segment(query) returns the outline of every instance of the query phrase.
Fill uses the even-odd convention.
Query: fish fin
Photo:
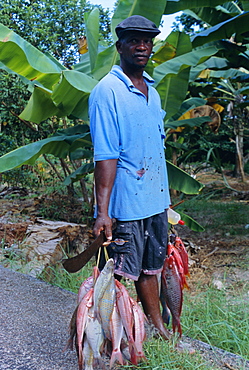
[[[95,320],[96,320],[96,318],[101,325],[101,317],[99,311],[95,310],[97,311],[94,311],[94,317],[93,315],[94,319]]]
[[[137,353],[137,350],[133,349],[132,348],[130,362],[134,365],[139,365],[137,364],[141,361],[147,362],[148,361],[143,352],[141,352]]]
[[[137,365],[138,363],[138,357],[136,353],[136,351],[134,347],[132,347],[132,349],[130,351],[130,360],[133,365]]]
[[[180,322],[180,319],[177,319],[173,317],[172,320],[172,326],[174,334],[176,331],[176,328],[179,334],[181,338],[182,335],[182,330]]]
[[[73,351],[73,339],[74,338],[70,337],[67,342],[63,350],[64,353],[66,351],[69,350]]]
[[[190,290],[190,288],[186,280],[185,281],[183,285],[183,288],[185,288],[189,290]]]
[[[162,318],[164,323],[168,326],[170,322],[170,315],[168,309],[163,309],[162,314]]]
[[[111,358],[110,361],[110,368],[112,368],[116,362],[120,364],[120,365],[124,365],[124,361],[121,351],[117,348],[115,348],[112,352]]]
[[[78,361],[78,370],[82,370],[83,366],[83,359],[79,360]]]

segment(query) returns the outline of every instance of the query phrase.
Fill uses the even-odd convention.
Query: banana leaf
[[[42,121],[54,115],[58,117],[63,117],[63,111],[56,107],[51,98],[52,91],[39,86],[35,86],[32,94],[26,106],[22,112],[19,117],[24,120],[34,122],[38,124]]]
[[[80,102],[82,98],[84,99],[85,95],[89,96],[90,92],[98,82],[98,81],[91,77],[83,73],[77,71],[71,70],[66,71],[62,72],[60,83],[56,86],[52,94],[52,99],[54,103],[59,109],[64,111],[64,116],[71,114],[76,106]],[[86,111],[85,119],[87,119],[87,106],[82,106],[82,110]]]
[[[35,86],[34,90],[26,107],[20,115],[21,119],[38,123],[54,115],[60,117],[72,115],[85,120],[88,118],[88,98],[91,91],[98,81],[80,72],[72,70],[66,70],[62,72],[60,81],[56,86],[53,92],[37,86]]]
[[[206,100],[201,98],[195,97],[191,98],[190,98],[183,101],[180,108],[178,112],[167,121],[167,123],[170,123],[177,120],[185,113],[191,109],[206,104]]]
[[[205,228],[202,226],[196,221],[188,215],[184,213],[183,213],[177,209],[176,211],[180,214],[181,218],[181,220],[183,220],[186,226],[187,226],[192,230],[197,232],[201,232],[205,231]]]
[[[94,163],[92,162],[84,164],[75,171],[73,173],[66,177],[63,183],[63,185],[67,185],[66,186],[78,181],[85,175],[89,173],[93,172],[94,168]]]
[[[226,79],[237,79],[242,82],[242,81],[245,82],[249,80],[249,74],[241,70],[231,68],[231,69],[223,71],[210,71],[209,76],[210,78],[221,79],[219,78]]]
[[[192,127],[197,127],[204,123],[212,121],[213,120],[209,117],[211,116],[202,116],[204,117],[199,117],[187,119],[180,120],[174,121],[168,121],[165,125],[165,129],[170,128],[175,129],[178,127],[184,127],[188,126],[194,128]]]
[[[217,52],[217,48],[212,46],[201,48],[179,56],[172,59],[161,64],[154,69],[153,76],[155,80],[155,86],[161,98],[162,107],[167,113],[166,119],[168,119],[175,114],[178,110],[186,95],[188,87],[190,67],[195,66],[199,63],[201,63]]]
[[[165,7],[164,14],[172,14],[176,12],[182,11],[186,9],[189,9],[201,7],[214,7],[220,4],[224,4],[224,0],[168,0]]]
[[[243,0],[241,1],[243,8],[244,11],[249,11],[249,1],[247,0]]]
[[[176,190],[190,195],[197,194],[201,191],[204,186],[203,184],[193,178],[188,174],[184,171],[167,160],[167,166],[169,182],[169,187]]]
[[[73,68],[73,69],[86,74],[90,76],[91,74],[91,70],[90,59],[89,52],[86,53],[81,55],[80,60],[80,62],[74,65]]]
[[[114,64],[118,64],[119,59],[119,55],[117,52],[115,44],[114,44],[98,54],[94,69],[92,72],[93,77],[98,80],[99,80],[105,76],[111,69]]]
[[[66,69],[61,64],[53,62],[52,58],[48,57],[18,35],[0,23],[0,59],[3,65],[18,74],[30,81],[36,81],[46,88],[51,89],[54,84],[58,82],[61,71]]]
[[[93,158],[93,150],[87,149],[80,147],[76,148],[75,146],[73,149],[74,144],[73,144],[70,149],[69,157],[73,162],[73,160],[86,159],[88,160]],[[78,141],[77,142],[78,144]]]
[[[96,6],[89,14],[87,12],[84,14],[86,31],[86,35],[89,53],[91,68],[92,71],[94,68],[98,52],[99,29],[99,10]]]
[[[194,8],[191,10],[185,10],[184,13],[193,17],[196,19],[201,20],[207,24],[211,26],[214,26],[230,19],[237,15],[242,13],[241,9],[233,2],[229,2],[222,5],[217,6],[214,8],[208,7],[204,7]]]
[[[158,26],[159,26],[161,19],[165,6],[165,0],[155,0],[151,1],[137,0],[128,0],[124,1],[120,1],[116,9],[112,18],[111,25],[111,29],[114,42],[117,38],[115,31],[115,27],[123,20],[132,15],[140,15],[148,18]]]
[[[90,134],[88,133],[81,133],[83,134],[70,135],[61,135],[55,136],[32,143],[25,146],[20,147],[0,157],[0,173],[19,167],[26,164],[33,165],[38,157],[43,154],[52,154],[57,157],[62,158],[66,158],[69,153],[71,144],[77,140],[82,140]]]
[[[187,67],[195,66],[207,60],[208,58],[217,53],[218,49],[214,46],[209,46],[200,48],[174,58],[161,64],[154,69],[153,77],[155,81],[155,88],[159,84],[161,80],[165,78],[167,74],[177,74],[184,69],[189,68]]]
[[[192,43],[194,48],[213,41],[218,40],[224,39],[228,39],[234,34],[236,34],[236,39],[240,35],[244,33],[248,32],[249,12],[245,12],[228,20],[214,26],[196,34],[191,38]]]
[[[192,50],[192,46],[189,35],[185,34],[184,32],[174,31],[169,34],[170,35],[166,38],[165,42],[163,42],[161,47],[157,48],[157,49],[151,58],[156,65],[158,65],[169,60],[173,58],[189,52]]]
[[[185,68],[187,69],[181,70],[177,75],[171,74],[167,74],[159,83],[156,88],[160,96],[162,108],[166,111],[165,119],[168,119],[174,115],[179,109],[183,100],[185,99],[188,89],[188,85],[190,68]],[[179,86],[181,87],[179,90]]]

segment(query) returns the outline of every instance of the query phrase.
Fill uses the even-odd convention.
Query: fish
[[[121,342],[124,335],[124,329],[120,315],[117,309],[116,303],[115,303],[113,311],[110,322],[111,337],[112,345],[112,352],[110,362],[110,368],[112,368],[116,361],[118,364],[123,365],[125,364],[122,354],[121,349]]]
[[[77,299],[77,303],[79,304],[82,299],[89,290],[93,287],[94,283],[99,275],[99,269],[95,266],[93,269],[93,274],[86,279],[81,285],[79,289]]]
[[[93,276],[90,276],[82,283],[79,289],[77,299],[77,304],[79,304],[84,297],[87,292],[92,288],[93,288],[93,285],[94,281]]]
[[[86,294],[79,304],[77,312],[76,324],[77,332],[77,336],[78,356],[78,360],[79,370],[83,369],[82,368],[83,362],[83,349],[82,351],[83,338],[85,330],[88,314],[89,309],[92,307],[93,303],[93,288],[91,288]]]
[[[174,244],[169,243],[168,246],[168,255],[170,255],[174,256],[174,260],[176,264],[177,269],[180,275],[181,281],[182,289],[186,288],[189,289],[189,288],[184,271],[183,261],[179,252],[175,247]]]
[[[100,302],[104,294],[114,275],[114,263],[113,259],[109,259],[106,263],[103,269],[100,273],[95,283],[94,288],[93,300],[94,304],[94,318],[96,318],[100,321],[101,321],[100,312]]]
[[[101,324],[98,320],[94,319],[94,306],[92,306],[89,310],[86,324],[85,335],[88,343],[92,351],[93,357],[92,365],[94,369],[95,368],[98,367],[102,369],[105,369],[105,365],[102,359],[101,354],[102,349],[104,341],[104,336]]]
[[[162,294],[164,295],[166,303],[170,310],[172,317],[172,323],[173,333],[177,330],[180,336],[182,335],[182,330],[180,322],[180,314],[181,316],[183,298],[181,278],[176,266],[176,263],[173,255],[166,258],[163,266],[162,277]]]
[[[76,318],[77,316],[78,304],[74,311],[70,321],[69,328],[69,338],[66,345],[64,349],[64,351],[68,349],[73,350],[73,340],[76,334]]]
[[[144,360],[142,361],[147,361],[147,360],[143,351],[143,343],[146,337],[144,321],[144,314],[141,308],[137,302],[131,297],[130,296],[130,300],[132,308],[134,320],[134,329],[133,327],[134,335],[136,352],[132,354],[131,358],[131,362],[135,365],[137,365],[139,361]]]
[[[84,370],[94,370],[93,365],[93,352],[87,340],[87,338],[88,337],[84,336],[83,349],[84,366]]]
[[[180,237],[177,236],[175,237],[174,246],[178,251],[181,257],[183,265],[184,270],[184,274],[189,277],[190,276],[189,269],[189,261],[188,254],[183,242],[182,241]]]
[[[135,345],[133,334],[133,330],[134,320],[132,308],[129,294],[124,285],[117,280],[115,280],[116,288],[116,295],[117,299],[116,299],[118,311],[121,317],[122,322],[125,332],[128,341],[129,351],[130,354],[134,352],[136,350]]]
[[[103,297],[100,299],[99,310],[100,319],[105,338],[111,340],[111,337],[110,322],[114,307],[114,304],[116,299],[115,280],[113,275],[110,280],[109,284],[104,292]]]

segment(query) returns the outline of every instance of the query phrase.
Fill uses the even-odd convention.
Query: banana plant
[[[27,106],[22,113],[20,117],[25,120],[38,123],[53,115],[60,117],[71,116],[82,119],[87,119],[87,102],[91,90],[119,59],[114,45],[98,53],[98,10],[94,9],[91,13],[85,16],[86,22],[86,31],[89,53],[82,56],[82,62],[72,70],[68,70],[53,58],[42,53],[6,27],[0,25],[0,60],[3,69],[10,70],[24,77],[28,82],[33,93]],[[177,111],[186,94],[190,70],[225,48],[220,44],[206,45],[207,41],[217,41],[224,35],[227,39],[235,32],[238,37],[247,31],[248,13],[243,13],[229,19],[229,22],[224,22],[197,34],[190,43],[187,35],[173,32],[167,40],[162,45],[158,54],[153,56],[150,63],[151,73],[156,82],[156,86],[161,96],[163,106],[167,111],[167,119]],[[173,6],[177,4],[179,11],[198,4],[188,1],[168,1],[165,9],[165,0],[155,0],[151,6],[141,0],[121,0],[112,18],[112,31],[116,24],[122,19],[133,14],[140,14],[148,17],[158,25],[162,15],[174,11]],[[163,60],[160,64],[154,63],[154,57],[166,55],[163,51],[169,47],[173,50],[174,55]],[[218,2],[198,1],[199,6],[222,4],[222,0]],[[176,88],[180,85],[179,94],[175,94]],[[91,66],[86,68],[85,58]],[[230,55],[233,54],[232,45],[230,45]],[[113,37],[115,40],[115,34],[113,30]],[[200,48],[200,44],[206,44]],[[181,46],[185,44],[185,49]]]

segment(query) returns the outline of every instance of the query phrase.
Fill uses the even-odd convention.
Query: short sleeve
[[[91,95],[89,101],[89,108],[90,128],[92,140],[94,148],[94,160],[99,161],[111,159],[115,159],[119,158],[119,132],[117,116],[115,110],[115,102],[114,96],[111,89],[96,89]]]

